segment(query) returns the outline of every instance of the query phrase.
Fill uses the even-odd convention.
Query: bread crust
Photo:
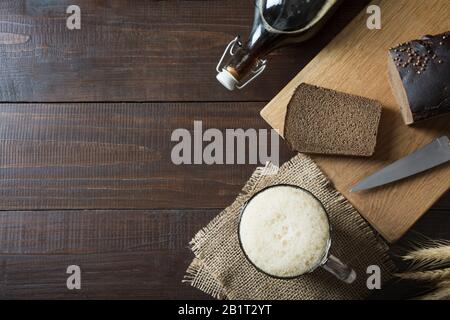
[[[436,36],[426,36],[419,40],[415,40],[402,44],[389,50],[389,78],[391,86],[406,124],[410,125],[416,122],[428,119],[445,114],[450,113],[450,31]]]

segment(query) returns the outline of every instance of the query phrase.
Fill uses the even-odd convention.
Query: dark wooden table
[[[206,128],[268,128],[258,115],[260,109],[362,9],[367,1],[348,0],[326,28],[313,40],[302,46],[281,50],[271,56],[268,70],[257,82],[243,92],[227,92],[215,80],[215,66],[226,44],[237,34],[247,34],[253,13],[253,1],[230,0],[186,1],[114,0],[1,0],[0,5],[0,231],[0,298],[151,298],[164,299],[209,297],[180,282],[192,257],[187,244],[194,234],[233,200],[256,166],[174,166],[170,160],[172,131],[177,128],[192,129],[194,120],[202,120]],[[446,196],[416,225],[415,230],[436,238],[450,238],[450,196]],[[82,268],[82,291],[69,291],[66,287],[66,267],[73,264]],[[70,31],[66,27],[66,8],[72,4],[80,5],[82,12],[82,29]],[[292,154],[282,145],[281,158],[286,161]]]

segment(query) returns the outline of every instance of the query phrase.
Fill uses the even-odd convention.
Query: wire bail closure
[[[238,36],[230,42],[227,46],[224,52],[217,65],[216,70],[219,73],[225,69],[222,67],[223,62],[228,54],[231,56],[234,56],[236,52],[236,46],[242,47],[242,43],[240,41],[240,36]],[[259,60],[254,69],[251,71],[253,75],[247,80],[242,84],[236,86],[237,89],[241,90],[253,81],[259,76],[263,73],[266,68],[267,64],[267,60]]]

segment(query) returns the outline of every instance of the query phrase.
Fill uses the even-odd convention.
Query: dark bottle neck
[[[256,18],[253,27],[252,31],[246,43],[237,49],[233,56],[226,65],[225,69],[233,75],[238,80],[245,78],[250,73],[251,73],[264,57],[280,46],[286,37],[284,34],[268,32],[264,26],[259,14],[255,14]]]
[[[312,37],[323,25],[329,17],[338,7],[342,0],[333,1],[326,12],[317,19],[314,24],[302,31],[291,33],[287,33],[271,32],[266,29],[258,7],[255,8],[255,18],[252,30],[247,42],[237,49],[224,68],[238,81],[240,81],[250,75],[265,57],[274,50],[286,45],[305,41]],[[327,2],[322,2],[323,6]]]

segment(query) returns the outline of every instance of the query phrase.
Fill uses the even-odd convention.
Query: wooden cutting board
[[[389,85],[387,75],[387,65],[388,49],[400,43],[419,38],[426,34],[437,34],[450,30],[450,0],[379,0],[372,3],[380,6],[382,14],[382,30],[370,30],[366,27],[367,13],[363,12],[357,17],[261,111],[261,116],[273,127],[283,133],[287,105],[295,89],[300,83],[305,82],[349,93],[376,99],[384,105],[376,152],[372,158],[360,158],[312,155],[313,158],[338,189],[359,211],[386,240],[393,242],[397,240],[450,188],[450,163],[427,172],[391,185],[355,194],[348,192],[357,182],[392,162],[401,158],[443,135],[450,135],[450,115],[428,121],[411,127],[404,125],[396,102]]]

